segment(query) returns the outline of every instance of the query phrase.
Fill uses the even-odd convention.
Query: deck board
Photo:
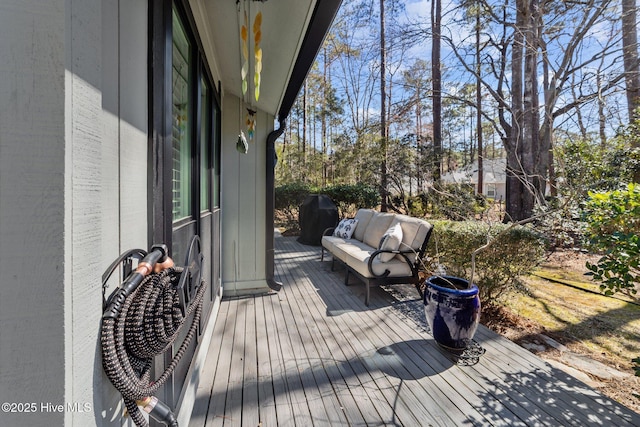
[[[640,416],[508,340],[481,326],[474,338],[486,351],[473,366],[459,366],[453,357],[434,342],[428,330],[417,292],[410,285],[371,289],[370,307],[364,305],[365,287],[353,280],[350,286],[344,286],[344,270],[331,271],[330,255],[321,263],[319,248],[299,244],[294,238],[278,237],[276,241],[276,274],[283,287],[278,293],[222,300],[205,366],[202,372],[190,427],[233,426],[486,426],[526,426],[593,425],[640,426]]]
[[[310,300],[306,294],[299,292],[300,288],[293,288],[292,297],[288,302],[295,308],[294,318],[299,321],[303,331],[302,340],[308,347],[307,354],[312,372],[317,384],[322,401],[326,409],[326,425],[338,425],[348,423],[340,399],[341,393],[335,393],[331,383],[338,382],[338,388],[345,390],[346,388],[339,375],[330,352],[331,349],[318,326],[318,315],[315,304],[307,305]],[[335,372],[331,377],[330,372]]]
[[[259,411],[260,419],[264,426],[273,425],[277,425],[276,402],[273,383],[272,364],[269,348],[269,338],[268,333],[270,328],[266,320],[265,303],[264,298],[256,298],[256,349],[258,372],[258,389]]]

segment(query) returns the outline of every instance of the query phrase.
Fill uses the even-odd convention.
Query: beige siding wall
[[[65,410],[65,425],[79,425],[94,422],[96,411],[100,410],[101,402],[94,398],[94,379],[100,380],[97,368],[96,346],[101,308],[101,296],[94,291],[100,288],[99,276],[103,265],[101,241],[103,216],[101,212],[102,162],[102,134],[101,124],[102,106],[101,80],[102,74],[101,41],[101,6],[99,1],[94,0],[81,3],[66,2],[65,67],[65,258],[64,304],[65,326],[64,336],[65,348],[65,366],[64,403],[77,401],[83,404],[90,398],[93,411],[75,413]]]
[[[0,156],[0,401],[16,403],[33,402],[37,405],[35,413],[0,413],[0,426],[43,425],[45,417],[50,425],[62,425],[64,414],[42,414],[40,402],[64,402],[64,368],[65,360],[64,331],[65,249],[64,245],[65,223],[65,130],[64,115],[65,83],[65,2],[60,0],[47,2],[14,0],[0,2],[0,57]],[[36,15],[30,12],[35,9],[40,12]]]
[[[246,134],[245,118],[246,110],[244,105],[240,110],[239,98],[228,94],[223,100],[222,155],[222,184],[224,189],[222,196],[222,274],[224,295],[237,295],[268,291],[265,270],[265,206],[266,143],[267,136],[273,129],[273,117],[263,112],[257,112],[257,128],[253,142],[249,141],[249,150],[247,154],[241,154],[235,148],[240,129],[244,129]]]
[[[100,277],[105,267],[126,248],[147,246],[147,0],[108,0],[35,2],[20,0],[0,4],[0,51],[5,60],[0,61],[0,246],[0,401],[17,403],[34,402],[37,410],[33,413],[0,413],[0,425],[54,426],[122,426],[120,397],[102,373],[99,340],[102,298]],[[79,405],[77,411],[47,412],[47,405]]]
[[[147,67],[148,29],[147,0],[104,0],[35,2],[30,0],[11,0],[0,3],[0,52],[5,59],[0,64],[0,401],[90,405],[90,410],[49,413],[39,410],[31,414],[0,413],[0,425],[54,426],[59,425],[85,427],[123,425],[120,396],[102,372],[99,337],[102,310],[101,273],[123,250],[148,247],[147,211],[148,143]],[[239,115],[239,98],[223,94],[222,163],[222,268],[224,292],[230,295],[268,290],[265,279],[265,147],[267,135],[273,130],[273,116],[259,111],[256,136],[246,155],[236,152],[235,145],[240,126],[244,127],[244,111]],[[213,54],[210,41],[205,40],[210,60]],[[120,279],[111,278],[109,293]],[[216,81],[216,66],[211,63]],[[181,419],[189,417],[183,410]]]
[[[100,206],[102,225],[99,238],[102,253],[99,274],[121,253],[132,248],[148,248],[147,211],[147,166],[148,126],[147,83],[148,9],[146,0],[102,0],[101,13],[101,81],[102,103],[100,126],[102,138],[101,151],[102,161],[97,166],[101,172]],[[94,372],[96,401],[102,406],[101,412],[95,414],[95,424],[101,426],[121,425],[123,408],[120,394],[116,391],[102,372],[100,357],[95,360]],[[120,278],[118,273],[113,274],[108,292],[118,285]],[[92,425],[89,419],[76,419],[72,425]],[[100,318],[91,323],[99,326]],[[94,297],[99,297],[101,302],[100,292],[96,291]],[[98,301],[91,301],[94,307]]]

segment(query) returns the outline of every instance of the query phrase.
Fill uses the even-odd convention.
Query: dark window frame
[[[220,165],[221,109],[220,84],[215,84],[207,61],[202,42],[196,31],[195,19],[186,0],[162,0],[149,2],[149,21],[150,25],[148,69],[149,81],[149,146],[148,165],[150,177],[148,184],[148,201],[149,223],[148,229],[149,245],[163,241],[170,249],[173,243],[172,234],[174,229],[192,221],[196,221],[196,234],[200,231],[198,226],[200,213],[201,139],[200,130],[202,117],[200,105],[201,79],[206,79],[211,93],[209,110],[212,130],[210,134],[211,142],[207,164],[212,173],[211,180],[211,211],[219,209],[220,193]],[[173,207],[171,166],[172,152],[172,57],[173,39],[172,21],[174,4],[194,51],[194,65],[191,78],[193,82],[191,98],[194,115],[191,125],[191,178],[192,182],[191,195],[191,216],[173,222],[172,213]]]
[[[199,206],[200,202],[201,145],[200,124],[200,79],[205,78],[211,91],[210,102],[211,122],[215,129],[210,136],[211,143],[209,159],[206,164],[213,178],[215,167],[219,174],[220,164],[219,157],[213,159],[213,154],[220,151],[221,105],[219,81],[215,86],[201,41],[198,36],[194,19],[187,0],[149,0],[149,21],[148,73],[149,94],[148,105],[149,116],[148,127],[148,246],[158,243],[165,243],[178,266],[184,263],[183,254],[177,253],[183,250],[193,234],[200,235],[203,222]],[[172,27],[174,4],[194,54],[190,88],[193,116],[191,123],[191,216],[173,221],[172,136],[173,101],[172,96],[172,68],[173,32]],[[186,356],[178,365],[171,378],[158,392],[159,397],[175,409],[178,404],[191,363]],[[200,335],[213,307],[213,300],[218,284],[211,280],[211,301],[204,306],[199,330],[187,353],[194,351],[200,343]],[[219,274],[219,263],[214,259],[219,252],[219,232],[214,221],[211,228],[216,234],[209,237],[212,264],[210,273],[214,280]],[[156,357],[153,370],[161,373],[170,362],[171,356],[168,351],[164,357]],[[155,427],[158,423],[150,419],[150,424]]]

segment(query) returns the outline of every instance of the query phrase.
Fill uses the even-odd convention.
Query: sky
[[[414,58],[421,58],[431,62],[431,40],[426,38],[422,42],[415,45],[404,54],[401,62],[397,62],[397,54],[391,54],[389,60],[389,68],[393,73],[393,101],[398,102],[409,95],[401,87],[401,72],[407,69]],[[441,56],[444,70],[443,79],[444,90],[449,94],[455,94],[464,83],[475,83],[473,77],[464,71],[447,44],[443,42]],[[465,28],[454,22],[462,17],[455,7],[457,2],[449,0],[442,0],[443,20],[443,35],[450,36],[454,44],[461,46],[465,40],[472,43],[475,37],[471,34],[469,28]],[[407,0],[403,2],[404,10],[397,19],[400,26],[407,26],[413,22],[420,22],[427,28],[430,23],[431,0]],[[603,43],[610,38],[612,27],[606,23],[598,23],[590,29],[590,42],[582,47],[581,55],[586,58],[590,57],[600,50]],[[611,136],[625,118],[626,108],[621,107],[620,95],[610,98],[607,113],[609,119],[607,132]],[[365,110],[372,117],[379,117],[379,79],[375,78],[361,81],[359,86],[368,85],[373,90],[372,101],[367,105],[359,105],[358,110],[362,115]],[[592,129],[597,129],[597,116],[594,104],[584,105],[581,111],[584,115],[585,124]],[[377,17],[373,15],[368,30],[355,30],[356,35],[374,41],[379,35]],[[578,80],[581,84],[594,81],[593,75],[594,67],[585,66],[580,68],[583,74]],[[552,64],[557,63],[558,54],[564,46],[560,38],[561,42],[549,47],[549,54]],[[375,45],[371,52],[370,62],[365,68],[365,73],[376,69],[379,61]],[[565,121],[568,117],[560,117],[555,124],[577,130],[575,120]],[[339,87],[340,68],[334,64],[331,71],[334,77],[334,85]],[[572,96],[569,90],[562,95],[558,105],[565,103]],[[373,1],[374,14],[378,13],[378,1]],[[345,95],[338,87],[338,94],[344,101]],[[544,82],[540,73],[538,79],[540,85]],[[351,4],[350,0],[345,0],[345,4]]]

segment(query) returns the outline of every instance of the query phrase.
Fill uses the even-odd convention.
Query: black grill
[[[299,222],[301,233],[298,241],[303,244],[317,246],[321,245],[322,233],[328,228],[335,227],[338,221],[338,211],[336,206],[330,198],[326,195],[309,195],[299,207]]]

